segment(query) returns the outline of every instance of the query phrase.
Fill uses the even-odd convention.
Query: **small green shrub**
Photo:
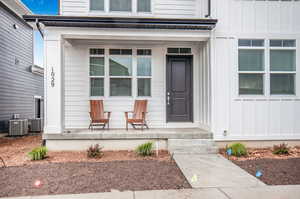
[[[148,142],[144,144],[138,146],[136,150],[137,154],[138,154],[142,156],[151,156],[153,152],[152,151],[153,147],[153,143],[152,142]]]
[[[273,148],[273,154],[279,155],[288,154],[289,154],[289,148],[287,144],[283,143],[279,145],[274,145]]]
[[[244,144],[240,143],[235,143],[231,145],[227,148],[230,148],[232,152],[232,155],[238,157],[247,155],[247,150]]]
[[[103,156],[103,152],[102,149],[104,149],[100,147],[99,144],[95,144],[97,145],[92,145],[88,148],[87,152],[87,156],[90,158],[101,158]]]
[[[27,154],[30,156],[31,160],[41,160],[46,158],[47,154],[47,148],[45,147],[38,147],[36,148],[35,148],[30,152]]]

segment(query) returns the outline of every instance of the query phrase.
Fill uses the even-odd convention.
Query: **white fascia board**
[[[84,39],[107,40],[128,40],[163,41],[207,41],[210,36],[210,31],[181,30],[166,30],[160,29],[162,30],[154,29],[156,30],[142,29],[115,29],[107,28],[109,29],[89,28],[68,28],[46,27],[45,36],[47,40],[52,40],[57,38],[61,36],[65,39]]]

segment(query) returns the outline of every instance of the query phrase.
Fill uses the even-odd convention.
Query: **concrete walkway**
[[[233,187],[247,187],[265,186],[265,184],[248,173],[236,165],[224,158],[223,156],[215,154],[209,155],[195,155],[191,154],[187,155],[175,154],[173,157],[182,172],[193,188],[210,188]]]
[[[70,195],[64,195],[42,196],[25,197],[7,198],[1,198],[4,199],[299,199],[300,195],[300,185],[294,185],[292,186],[267,186],[251,188],[211,188],[195,189],[173,190],[164,190],[142,191],[111,192],[103,193],[76,194]]]

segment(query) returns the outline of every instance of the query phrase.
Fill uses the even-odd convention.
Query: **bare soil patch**
[[[289,155],[276,155],[272,153],[272,148],[254,149],[248,149],[248,155],[241,157],[227,156],[224,149],[220,150],[220,152],[223,156],[227,158],[240,167],[245,170],[252,175],[255,176],[257,171],[262,172],[262,176],[258,179],[269,185],[291,185],[300,184],[300,147],[291,147]]]
[[[45,160],[37,161],[31,161],[27,155],[32,149],[36,147],[41,146],[42,141],[41,136],[35,136],[28,136],[24,137],[12,138],[8,137],[0,138],[0,155],[4,160],[7,166],[17,166],[28,165],[45,164],[52,163],[75,162],[102,162],[115,161],[138,160],[149,160],[166,161],[170,161],[170,156],[168,151],[162,150],[158,151],[158,156],[154,155],[149,157],[143,157],[139,156],[133,151],[104,151],[103,157],[99,159],[92,159],[87,157],[86,151],[66,151],[52,152],[48,152],[48,156]]]
[[[175,162],[171,161],[139,160],[133,161],[96,162],[68,163],[57,163],[30,165],[19,167],[14,167],[0,168],[0,186],[1,188],[0,197],[26,196],[31,195],[73,194],[80,193],[108,192],[114,189],[121,191],[130,190],[145,190],[172,189],[191,188],[189,184],[177,166]],[[36,180],[40,180],[42,184],[38,187],[34,185]]]

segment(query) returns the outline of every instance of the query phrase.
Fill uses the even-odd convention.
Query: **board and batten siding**
[[[13,114],[19,114],[23,118],[33,118],[35,113],[34,106],[34,96],[43,96],[43,77],[34,74],[29,71],[30,66],[33,64],[33,30],[18,19],[13,16],[0,6],[0,131],[6,131],[8,127],[8,120],[11,119]],[[12,28],[15,23],[19,27],[16,29]],[[18,64],[15,63],[17,58]]]
[[[125,111],[133,111],[134,99],[148,99],[148,109],[147,120],[150,128],[196,127],[199,127],[199,80],[199,49],[193,49],[194,57],[194,123],[166,123],[166,104],[165,100],[166,76],[165,72],[166,68],[166,47],[160,47],[159,45],[151,47],[147,46],[143,47],[139,46],[139,48],[152,48],[152,86],[151,97],[103,97],[97,98],[89,96],[89,50],[89,46],[73,45],[64,47],[65,62],[64,65],[64,71],[65,75],[64,86],[65,121],[65,129],[84,128],[88,128],[90,121],[89,113],[90,109],[89,102],[90,99],[103,99],[105,111],[112,111],[110,127],[115,128],[125,128]],[[108,87],[109,83],[105,81],[105,91],[108,95]],[[93,47],[102,48],[106,46],[90,46]],[[121,48],[130,48],[132,45],[125,47],[118,47]],[[133,89],[136,89],[136,84],[133,83]],[[108,64],[108,58],[104,59]],[[105,52],[108,53],[107,47]],[[115,46],[112,48],[119,48]]]
[[[214,66],[212,69],[212,89],[213,95],[212,104],[212,120],[214,137],[219,140],[230,140],[234,139],[239,140],[257,140],[262,139],[266,140],[279,139],[300,139],[300,124],[299,120],[300,110],[300,64],[300,55],[299,57],[300,48],[298,44],[297,51],[297,55],[296,92],[295,96],[242,96],[238,96],[238,43],[237,39],[231,38],[216,38],[215,43],[215,47],[213,51],[215,59],[213,61]],[[297,43],[300,43],[300,38],[298,38]],[[227,136],[223,135],[226,130]]]
[[[300,139],[300,125],[299,121],[300,109],[300,29],[299,17],[300,18],[300,1],[262,1],[228,0],[226,5],[223,0],[212,0],[212,8],[213,17],[219,20],[214,34],[212,40],[212,95],[212,128],[214,133],[214,137],[218,140],[247,140]],[[247,39],[264,39],[267,41],[270,39],[291,39],[296,40],[297,45],[296,58],[296,95],[288,96],[238,96],[238,39]]]
[[[134,11],[130,12],[109,12],[107,6],[106,11],[90,11],[90,0],[60,0],[60,14],[62,15],[89,16],[87,15],[98,16],[143,16],[147,17],[168,18],[203,18],[207,13],[207,0],[152,0],[152,13],[138,13]],[[136,4],[136,0],[132,0],[132,4]],[[108,5],[108,3],[109,1],[106,1]]]
[[[300,25],[299,21],[300,17],[300,1],[274,1],[244,0],[211,0],[212,4],[212,18],[219,19],[215,30],[218,35],[229,35],[231,36],[240,33],[245,33],[250,37],[254,34],[271,34],[269,33],[287,34],[300,33]]]

